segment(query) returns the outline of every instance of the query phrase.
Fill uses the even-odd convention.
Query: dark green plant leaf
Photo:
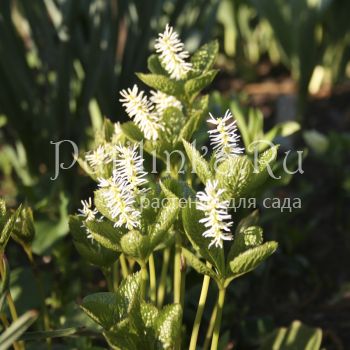
[[[271,255],[274,253],[278,246],[277,242],[271,241],[272,242],[267,242],[257,247],[251,248],[240,254],[236,257],[229,263],[232,275],[229,280],[236,278],[245,274],[255,269],[261,263]]]
[[[211,84],[218,72],[218,70],[211,70],[207,72],[202,74],[202,75],[187,81],[186,82],[184,87],[185,91],[187,97],[190,102],[194,100],[195,98],[200,92],[202,90],[206,87]]]
[[[92,239],[88,238],[87,235],[86,228],[82,227],[83,221],[81,217],[75,216],[71,216],[69,221],[69,225],[70,231],[73,237],[73,242],[80,255],[90,263],[97,266],[102,267],[108,267],[112,265],[118,258],[119,254],[113,250],[106,248],[96,241],[92,241]]]
[[[243,196],[247,187],[251,180],[252,176],[253,167],[251,161],[245,156],[232,156],[222,162],[217,168],[216,174],[216,178],[219,183],[219,188],[225,189],[223,196],[228,199],[234,198],[237,199]]]
[[[20,207],[13,213],[8,213],[8,216],[2,230],[0,234],[0,252],[4,252],[7,243],[12,233],[15,226],[16,222],[20,215],[22,208],[22,206],[18,206]]]
[[[195,202],[193,199],[188,201],[187,205],[182,210],[183,225],[187,236],[189,240],[194,248],[201,256],[212,264],[217,270],[220,277],[225,277],[225,266],[223,249],[218,248],[214,246],[207,248],[210,243],[210,238],[206,238],[202,236],[203,232],[206,230],[203,224],[199,223],[199,220],[203,218],[203,213],[197,210],[195,206]]]
[[[176,81],[170,79],[163,75],[156,74],[152,74],[136,73],[137,77],[143,82],[150,87],[156,90],[158,90],[166,94],[174,96],[179,100],[183,100],[184,88],[183,83]]]
[[[192,56],[191,61],[193,70],[189,74],[190,78],[196,76],[208,71],[214,64],[218,53],[219,45],[217,39],[201,46]]]
[[[119,323],[127,319],[134,309],[139,307],[141,283],[141,275],[139,272],[128,276],[122,283],[116,293],[107,292],[101,293],[95,293],[84,298],[81,307],[85,313],[97,323],[102,326],[105,330],[109,331],[110,330]]]
[[[206,161],[194,147],[190,144],[184,140],[183,141],[184,147],[192,166],[192,168],[196,173],[204,185],[207,181],[212,179],[213,177],[212,173],[211,173],[209,165]]]
[[[0,336],[0,349],[5,350],[11,347],[15,341],[19,339],[22,334],[33,324],[38,317],[38,313],[33,310],[27,312],[21,316],[6,329]]]
[[[204,263],[196,256],[191,252],[185,248],[182,248],[182,253],[185,258],[187,263],[197,271],[197,272],[201,274],[210,276],[210,277],[216,281],[217,277],[214,271]]]

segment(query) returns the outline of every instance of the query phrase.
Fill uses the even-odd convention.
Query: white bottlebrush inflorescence
[[[230,228],[233,224],[231,216],[228,212],[229,201],[222,200],[223,189],[218,189],[218,181],[213,181],[209,180],[206,184],[205,191],[201,191],[197,193],[197,201],[196,205],[197,209],[203,211],[206,216],[198,222],[205,224],[203,225],[208,229],[203,234],[204,237],[213,238],[209,245],[209,249],[212,245],[222,248],[224,240],[232,240],[233,238],[231,234]]]
[[[95,169],[100,167],[103,166],[110,161],[109,157],[109,153],[106,149],[104,145],[99,145],[95,150],[88,152],[85,156],[86,161],[87,161],[91,168]]]
[[[82,200],[81,203],[83,207],[81,208],[83,209],[78,209],[79,214],[77,215],[83,217],[85,221],[93,221],[98,213],[97,209],[96,208],[92,208],[92,201],[90,196],[88,199],[89,200]]]
[[[175,97],[171,96],[159,91],[151,91],[151,95],[150,100],[154,105],[157,113],[161,115],[162,115],[167,108],[172,107],[179,108],[177,109],[182,110],[182,106],[181,102],[176,99]]]
[[[216,153],[216,158],[219,160],[223,160],[230,156],[241,154],[244,150],[244,148],[239,147],[238,143],[240,137],[237,132],[236,122],[233,118],[231,112],[227,110],[223,118],[216,118],[209,112],[210,117],[207,121],[215,126],[215,128],[208,131],[210,139],[211,144]]]
[[[120,177],[113,177],[110,179],[99,179],[99,187],[103,189],[102,194],[105,200],[106,205],[111,216],[115,221],[114,227],[119,227],[124,226],[129,229],[132,229],[140,226],[140,211],[136,208],[135,203],[135,197],[130,185],[126,180]]]
[[[164,33],[160,33],[156,41],[155,46],[156,52],[160,54],[160,60],[162,64],[172,79],[180,80],[184,78],[188,72],[192,69],[192,64],[185,61],[189,56],[189,53],[184,50],[184,44],[180,40],[177,33],[173,29],[172,27],[167,24]]]
[[[132,89],[129,88],[120,92],[122,97],[120,101],[126,109],[126,111],[130,118],[133,118],[135,123],[136,123],[144,134],[146,139],[151,140],[156,140],[158,137],[158,131],[162,128],[157,114],[153,111],[154,107],[144,94],[144,92],[139,90],[137,85],[135,84]]]
[[[143,163],[143,159],[139,153],[137,143],[133,146],[128,147],[121,145],[116,146],[116,156],[115,167],[113,171],[113,176],[115,179],[119,177],[124,179],[130,184],[131,188],[135,193],[139,193],[138,187],[141,186],[148,181],[144,178],[147,174],[144,170]]]

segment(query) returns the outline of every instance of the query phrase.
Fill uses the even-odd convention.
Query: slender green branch
[[[208,350],[210,345],[210,341],[212,337],[214,326],[216,318],[217,308],[217,304],[215,304],[214,308],[213,308],[209,323],[207,330],[203,347],[203,350]]]
[[[174,279],[173,283],[174,297],[174,303],[180,303],[181,301],[181,237],[180,239],[178,232],[176,235],[175,251],[174,262]]]
[[[141,270],[142,283],[141,288],[141,294],[143,299],[147,298],[146,297],[147,286],[148,278],[147,266],[145,262],[140,262]]]
[[[170,257],[170,248],[165,248],[163,251],[163,262],[161,272],[160,281],[158,289],[157,298],[157,305],[159,309],[163,306],[166,289],[166,285],[168,269]]]
[[[118,260],[113,264],[112,268],[112,272],[113,288],[114,291],[118,291],[117,290],[119,286],[119,277],[120,279],[119,272],[119,260]]]
[[[124,279],[129,275],[129,271],[125,256],[123,255],[125,254],[121,254],[119,258],[120,263],[122,272],[123,279]]]
[[[217,304],[217,310],[212,340],[211,346],[211,350],[217,350],[218,348],[220,330],[221,324],[222,314],[225,297],[226,289],[224,288],[220,288],[219,291],[218,299]]]
[[[149,258],[149,267],[150,285],[150,298],[153,303],[156,304],[157,291],[156,288],[156,274],[155,267],[154,256],[152,253]]]
[[[195,350],[197,342],[200,325],[203,314],[206,301],[210,282],[210,277],[206,275],[203,278],[203,280],[201,292],[198,304],[198,306],[194,323],[190,342],[189,350]]]

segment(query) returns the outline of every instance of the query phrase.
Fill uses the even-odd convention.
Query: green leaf
[[[277,242],[271,241],[272,242],[267,242],[257,247],[249,249],[242,253],[236,257],[229,263],[232,275],[232,279],[243,275],[255,269],[261,263],[271,255],[274,253],[278,246]]]
[[[168,305],[163,308],[160,312],[157,318],[156,322],[157,336],[158,340],[162,345],[161,349],[172,349],[179,334],[181,329],[182,311],[181,306],[177,304],[172,305]]]
[[[99,221],[93,220],[95,221],[88,221],[85,223],[86,227],[90,230],[92,238],[104,247],[108,249],[113,251],[120,252],[121,251],[120,244],[120,240],[123,234],[127,232],[124,228],[118,228],[114,227],[112,222],[108,220]]]
[[[16,223],[12,234],[14,239],[24,245],[28,245],[29,244],[33,241],[35,234],[35,229],[34,225],[33,214],[31,208],[26,205],[25,204],[20,214]]]
[[[186,81],[186,82],[184,86],[185,93],[189,101],[193,101],[198,94],[206,87],[211,84],[218,72],[218,70],[211,70],[201,75],[201,76]]]
[[[182,248],[182,253],[185,258],[187,263],[199,273],[201,274],[210,276],[212,279],[216,280],[216,275],[212,269],[210,268],[191,252],[185,248]]]
[[[318,350],[321,348],[322,338],[322,330],[319,328],[315,328],[307,326],[296,320],[290,325],[288,329],[284,327],[280,328],[276,330],[271,334],[267,336],[262,345],[260,350],[295,350],[299,349],[308,350]]]
[[[183,96],[184,92],[183,83],[176,81],[170,79],[163,75],[157,74],[152,74],[136,73],[137,77],[143,82],[150,87],[156,90],[158,90],[168,95],[176,96],[179,100],[183,100]]]
[[[14,322],[0,335],[0,349],[5,350],[11,347],[15,341],[19,339],[22,334],[33,324],[38,317],[38,313],[32,310],[27,312],[21,316]]]
[[[143,348],[145,344],[140,336],[136,332],[132,327],[128,319],[127,319],[119,323],[118,328],[111,331],[106,331],[103,333],[108,343],[112,349],[123,350],[135,350]]]
[[[133,258],[142,260],[146,260],[151,249],[149,236],[143,236],[138,230],[133,230],[122,236],[120,243],[121,249],[124,254]]]
[[[227,272],[231,271],[229,263],[236,257],[250,248],[252,248],[262,244],[263,242],[263,235],[262,237],[263,230],[258,226],[250,226],[246,227],[242,227],[236,230],[236,234],[235,234],[233,243],[231,247],[227,256],[227,263],[228,261]]]
[[[83,328],[78,328],[70,327],[72,328],[67,328],[48,331],[39,331],[27,332],[23,334],[20,338],[20,340],[28,341],[29,340],[41,340],[51,338],[55,338],[68,337],[73,335],[79,333],[80,330],[83,330]]]
[[[272,170],[277,157],[277,153],[279,146],[277,145],[268,149],[262,153],[259,157],[257,161],[254,165],[254,169],[251,182],[249,185],[249,190],[257,189],[262,186],[269,177],[268,169],[270,168]]]
[[[203,119],[207,115],[208,109],[209,99],[208,95],[204,95],[194,101],[193,108],[189,112],[189,118],[183,127],[178,137],[178,142],[181,142],[183,140],[189,141],[196,130],[197,130]]]
[[[83,221],[81,217],[75,216],[71,216],[69,221],[69,225],[70,231],[73,237],[73,242],[76,248],[80,255],[90,263],[97,266],[102,267],[108,267],[112,265],[118,258],[119,254],[114,251],[103,246],[99,243],[88,238],[87,235],[86,228],[82,227]]]
[[[166,76],[168,75],[167,71],[163,68],[159,60],[159,59],[158,55],[154,54],[153,54],[148,58],[147,63],[147,65],[150,72],[154,74],[162,75]]]
[[[130,121],[121,124],[121,128],[123,132],[126,136],[129,139],[134,142],[139,142],[143,140],[144,138],[144,136],[142,132],[139,128],[134,122]]]
[[[213,175],[210,170],[209,165],[206,161],[194,147],[194,146],[183,140],[184,147],[192,166],[192,168],[196,173],[204,185],[207,181],[212,179]]]
[[[3,254],[2,258],[2,262],[1,260],[0,262],[3,266],[2,267],[3,273],[1,282],[0,287],[0,314],[3,310],[3,308],[8,291],[9,287],[10,275],[10,271],[8,262],[5,256]]]
[[[206,238],[202,236],[203,232],[206,230],[203,224],[199,223],[199,220],[203,218],[203,213],[195,208],[195,200],[191,199],[187,201],[187,205],[182,210],[183,225],[187,236],[189,240],[194,248],[202,257],[208,261],[217,269],[218,273],[221,277],[225,277],[225,269],[224,256],[223,249],[218,248],[213,245],[209,250],[208,246],[211,240],[210,238]]]
[[[223,194],[225,198],[229,199],[234,198],[239,198],[243,196],[247,187],[251,180],[252,176],[253,167],[251,161],[245,156],[232,156],[222,162],[217,168],[216,177],[219,183],[219,188],[222,188],[226,190]]]
[[[177,217],[179,210],[179,198],[170,191],[161,183],[161,187],[166,194],[166,203],[160,209],[154,224],[151,229],[149,236],[150,242],[150,246],[151,252],[150,250],[149,255],[157,245],[161,243],[162,239],[167,232],[170,228]]]
[[[0,252],[4,252],[7,243],[12,233],[15,226],[16,222],[20,215],[23,206],[19,206],[19,207],[14,213],[10,214],[6,220],[0,235]]]
[[[100,213],[105,217],[111,221],[114,222],[114,220],[110,214],[110,212],[106,204],[106,202],[105,198],[103,194],[105,193],[106,189],[102,188],[97,190],[94,193],[94,200],[95,206]]]
[[[107,331],[111,330],[114,326],[128,318],[134,309],[138,307],[140,300],[141,278],[141,274],[138,272],[126,278],[118,289],[116,293],[106,292],[92,294],[84,298],[82,303],[80,306],[86,314]]]
[[[203,45],[192,55],[191,60],[193,70],[189,73],[190,77],[195,76],[207,71],[212,68],[213,64],[214,64],[218,53],[219,45],[217,40],[215,40]]]

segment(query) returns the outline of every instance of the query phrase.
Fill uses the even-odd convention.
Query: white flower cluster
[[[167,108],[171,107],[175,107],[182,109],[181,103],[172,96],[170,96],[158,91],[151,91],[152,96],[151,96],[149,101],[143,90],[139,92],[138,86],[135,84],[132,89],[129,88],[120,92],[122,97],[120,100],[125,108],[127,113],[144,134],[146,139],[151,140],[157,140],[159,135],[159,131],[165,129],[161,122],[162,115]]]
[[[104,190],[102,192],[108,210],[112,218],[115,222],[115,227],[119,227],[124,226],[128,229],[132,229],[140,226],[140,219],[141,213],[136,204],[136,195],[146,190],[138,188],[148,181],[144,178],[147,174],[144,170],[142,157],[139,155],[137,145],[129,147],[118,145],[116,148],[116,152],[117,158],[115,162],[115,168],[113,171],[112,177],[109,179],[99,178],[99,187]]]
[[[87,233],[88,238],[92,238],[90,230],[86,227],[85,222],[91,221],[95,220],[98,213],[97,209],[92,207],[92,201],[90,196],[87,200],[83,200],[81,201],[82,207],[82,209],[78,209],[79,214],[77,215],[83,217],[83,220],[82,227],[84,227]]]
[[[218,189],[218,181],[209,181],[206,183],[205,192],[201,191],[197,193],[197,203],[196,205],[197,209],[204,212],[205,217],[198,222],[205,224],[204,225],[207,229],[203,234],[204,237],[212,238],[209,247],[213,246],[223,248],[223,240],[232,240],[233,238],[230,231],[230,228],[234,222],[227,220],[231,220],[231,216],[228,212],[229,201],[222,200],[223,189]]]
[[[244,148],[240,148],[238,144],[240,137],[237,133],[237,129],[236,122],[233,118],[231,111],[227,110],[223,118],[216,118],[209,112],[210,117],[207,121],[215,126],[215,128],[208,131],[210,139],[211,144],[215,153],[217,160],[224,160],[228,157],[240,154],[244,151]]]
[[[160,54],[159,58],[162,64],[172,79],[180,80],[184,78],[189,71],[192,70],[192,64],[185,61],[189,56],[188,52],[184,50],[184,45],[179,38],[177,33],[173,29],[172,27],[167,24],[164,33],[159,34],[159,36],[156,41],[155,46],[156,52]]]

